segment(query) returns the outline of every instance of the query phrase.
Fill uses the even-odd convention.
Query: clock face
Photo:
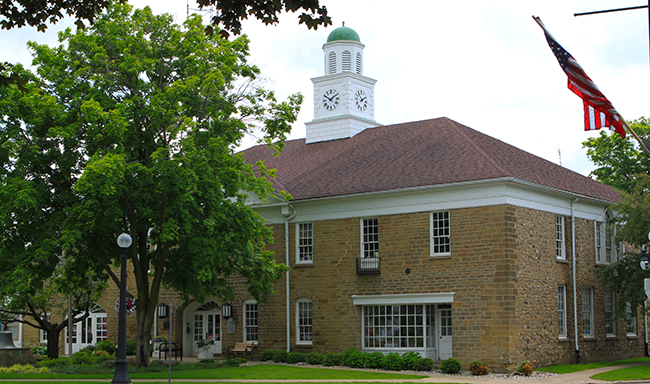
[[[366,93],[362,90],[358,90],[355,94],[355,100],[356,106],[361,112],[365,111],[368,105],[368,101]]]
[[[334,109],[338,106],[340,100],[340,96],[338,92],[337,91],[333,89],[329,89],[329,90],[325,92],[322,99],[323,105],[326,109],[330,111]]]

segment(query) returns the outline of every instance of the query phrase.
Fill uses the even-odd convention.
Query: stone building
[[[341,352],[350,348],[388,353],[414,351],[437,360],[454,356],[466,366],[475,359],[487,362],[493,369],[512,369],[525,360],[537,366],[580,361],[584,362],[644,356],[645,323],[632,308],[626,318],[614,318],[613,308],[616,295],[598,282],[593,270],[615,261],[623,250],[607,231],[608,207],[621,198],[612,188],[445,118],[383,126],[375,121],[374,80],[364,76],[363,46],[356,31],[343,26],[332,31],[324,45],[324,75],[314,78],[314,120],[307,124],[306,138],[288,141],[279,157],[263,145],[242,152],[250,163],[263,159],[268,167],[277,169],[275,187],[292,195],[290,202],[280,198],[261,202],[251,195],[250,204],[272,226],[275,242],[268,247],[291,269],[277,284],[274,295],[265,303],[256,303],[241,284],[233,282],[238,299],[230,303],[233,316],[225,320],[220,299],[183,303],[166,291],[164,301],[175,300],[174,341],[182,342],[185,356],[199,354],[193,341],[207,337],[217,340],[212,352],[218,354],[237,341],[255,341],[257,351],[281,349],[305,352]],[[114,286],[104,296],[91,329],[106,323],[107,337],[116,341],[117,318],[112,310],[118,291]],[[162,320],[155,329],[166,334]]]

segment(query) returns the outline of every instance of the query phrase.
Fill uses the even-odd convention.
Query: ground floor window
[[[258,342],[258,306],[256,301],[251,300],[244,302],[244,342]]]
[[[297,312],[296,310],[297,318],[297,344],[312,344],[312,301],[308,299],[299,299],[297,302]]]

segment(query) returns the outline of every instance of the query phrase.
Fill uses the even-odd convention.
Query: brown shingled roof
[[[308,144],[302,139],[287,141],[280,156],[274,156],[267,146],[255,146],[242,152],[248,162],[263,160],[268,168],[277,168],[277,183],[293,195],[294,201],[299,200],[419,187],[502,178],[513,178],[597,199],[614,202],[620,200],[620,196],[613,188],[531,154],[444,117],[435,119],[365,129],[353,138]]]

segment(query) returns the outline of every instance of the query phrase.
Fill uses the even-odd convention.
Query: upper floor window
[[[362,246],[361,249],[361,257],[366,258],[378,257],[379,247],[379,243],[378,218],[370,218],[368,219],[362,219],[361,224],[362,224],[361,233]]]
[[[556,231],[556,255],[558,260],[566,260],[565,243],[565,235],[564,216],[556,216],[556,223],[555,227]]]
[[[345,50],[342,54],[342,71],[352,71],[352,60],[350,51]]]
[[[450,215],[449,211],[443,211],[439,212],[431,212],[430,217],[431,252],[431,256],[445,256],[451,254],[450,247]]]
[[[313,263],[313,223],[297,223],[296,226],[296,249],[297,263]]]
[[[335,74],[336,72],[336,53],[334,52],[330,52],[328,58],[328,73],[331,74]]]
[[[244,330],[244,342],[257,342],[259,334],[258,331],[258,303],[254,300],[248,300],[244,302],[243,320]]]
[[[297,337],[297,344],[312,344],[312,337],[313,333],[312,322],[312,301],[308,299],[299,299],[296,304],[296,317],[297,325],[296,323]]]
[[[608,227],[608,222],[595,222],[595,239],[596,261],[597,264],[610,264],[617,261],[617,250],[613,240],[613,235]]]

